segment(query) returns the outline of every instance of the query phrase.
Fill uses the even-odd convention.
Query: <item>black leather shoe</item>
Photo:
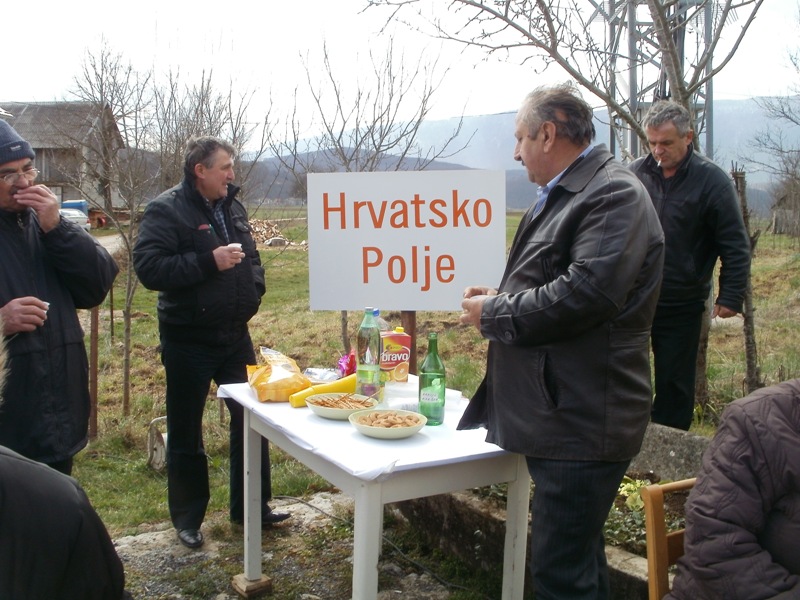
[[[197,529],[182,529],[177,532],[179,541],[185,546],[192,549],[196,549],[203,545],[204,541],[203,534]]]
[[[262,515],[261,524],[263,528],[282,522],[290,517],[290,513],[279,513],[273,512],[269,506],[264,506],[262,509]],[[244,525],[243,520],[239,519],[231,518],[231,522],[232,522],[238,525]]]
[[[269,506],[265,506],[262,512],[262,526],[272,525],[278,523],[282,522],[290,517],[290,513],[282,513],[274,512]]]

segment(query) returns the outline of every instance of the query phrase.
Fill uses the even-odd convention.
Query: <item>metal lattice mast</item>
[[[661,48],[656,36],[654,22],[643,0],[589,0],[595,10],[590,21],[602,19],[606,22],[608,34],[608,50],[612,62],[609,89],[618,103],[629,108],[630,113],[640,122],[651,103],[672,96],[661,56]],[[680,0],[665,7],[682,69],[687,63],[687,32],[691,31],[696,39],[688,59],[691,64],[697,52],[704,52],[711,44],[714,5],[712,0]],[[710,80],[694,95],[693,106],[696,117],[695,131],[704,135],[704,153],[713,158],[712,84]],[[633,157],[640,155],[640,145],[638,137],[610,108],[609,112],[610,142],[611,151],[616,154],[616,143],[619,138]],[[622,83],[618,75],[627,70],[627,80]],[[710,59],[705,66],[706,75],[713,69]]]

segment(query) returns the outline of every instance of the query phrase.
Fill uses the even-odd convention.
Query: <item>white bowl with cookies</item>
[[[355,412],[349,416],[349,420],[356,430],[369,437],[381,439],[400,439],[409,437],[419,432],[427,422],[427,418],[423,415],[412,411],[397,409],[374,409]]]

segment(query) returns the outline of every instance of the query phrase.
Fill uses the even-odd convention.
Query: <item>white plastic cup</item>
[[[242,251],[242,244],[240,243],[231,243],[227,245],[229,246],[228,247],[237,249],[238,251]]]

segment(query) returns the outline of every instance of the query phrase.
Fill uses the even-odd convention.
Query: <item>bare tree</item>
[[[165,189],[174,185],[183,178],[183,155],[187,140],[197,135],[210,135],[226,139],[236,148],[238,157],[248,153],[256,159],[247,161],[244,170],[239,170],[237,180],[243,188],[240,198],[248,205],[248,194],[247,183],[255,162],[268,148],[268,140],[271,134],[271,116],[269,111],[257,121],[250,122],[248,115],[254,92],[247,89],[234,94],[234,82],[229,82],[228,90],[218,91],[213,85],[213,72],[203,72],[198,83],[184,85],[179,72],[170,71],[164,83],[154,87],[153,127],[149,144],[158,152],[160,168],[159,188]],[[254,139],[256,132],[260,137]]]
[[[138,224],[137,216],[146,202],[162,191],[178,183],[183,175],[183,154],[187,140],[194,135],[214,135],[228,139],[242,153],[253,141],[253,135],[260,130],[254,153],[258,157],[265,151],[269,128],[269,115],[255,122],[248,121],[247,113],[252,93],[233,94],[233,83],[224,94],[213,87],[211,73],[202,73],[199,83],[183,86],[178,73],[168,73],[166,85],[157,82],[152,72],[138,72],[104,43],[96,54],[87,53],[80,76],[75,78],[74,97],[101,108],[100,113],[107,120],[98,143],[93,140],[87,153],[88,140],[74,140],[88,159],[83,162],[93,177],[76,179],[76,185],[88,185],[97,180],[103,191],[102,207],[120,237],[125,265],[125,296],[123,310],[123,414],[129,414],[130,398],[131,335],[132,304],[138,280],[131,266]],[[247,167],[238,182],[243,186],[250,171]]]
[[[800,236],[800,147],[791,141],[790,132],[800,126],[800,84],[794,83],[788,90],[787,95],[762,98],[755,100],[769,118],[771,124],[763,131],[759,132],[750,144],[753,153],[748,157],[750,163],[760,170],[771,175],[779,182],[773,188],[772,227],[773,233],[786,233],[793,236]],[[796,73],[800,76],[800,55],[794,53],[790,57]],[[758,159],[759,155],[767,158]]]
[[[748,272],[743,312],[744,322],[743,328],[746,364],[745,394],[749,394],[765,385],[760,372],[755,334],[754,308],[752,289],[752,278]],[[750,212],[747,200],[747,190],[745,173],[734,166],[732,174],[739,198],[742,212],[750,243],[750,249],[751,261],[755,253],[758,240],[760,236],[760,230],[752,231],[750,221]]]
[[[111,123],[105,123],[96,152],[97,160],[85,160],[86,167],[94,172],[94,179],[101,183],[103,202],[101,208],[117,232],[122,245],[123,261],[131,266],[135,229],[135,216],[143,199],[152,186],[154,178],[152,164],[145,149],[150,126],[151,95],[150,90],[151,74],[138,72],[118,54],[114,53],[104,41],[96,54],[87,52],[80,75],[75,78],[73,95],[83,101],[109,109],[102,114],[109,114]],[[125,276],[125,295],[123,305],[123,414],[129,414],[130,400],[131,338],[131,308],[138,281],[131,268],[123,269]],[[119,194],[119,199],[115,199],[115,189]]]
[[[431,162],[451,156],[465,147],[451,148],[462,129],[463,119],[459,120],[453,131],[439,147],[422,148],[418,139],[421,126],[431,110],[436,93],[446,74],[439,75],[438,59],[429,64],[416,59],[406,60],[404,53],[396,51],[391,39],[384,54],[379,56],[369,51],[369,70],[365,78],[354,83],[341,76],[334,66],[326,44],[323,48],[322,81],[314,80],[316,72],[304,59],[304,68],[313,111],[311,124],[299,121],[297,101],[281,138],[272,137],[271,150],[282,166],[294,175],[304,191],[303,177],[308,173],[337,171],[362,172],[394,170],[424,170]],[[318,126],[320,132],[307,139],[303,139],[303,132]]]
[[[731,61],[764,0],[646,0],[647,14],[643,16],[637,8],[643,3],[634,0],[616,1],[574,0],[551,2],[543,0],[448,0],[446,15],[441,15],[435,0],[366,0],[368,6],[390,6],[393,10],[388,20],[400,20],[412,28],[426,32],[438,38],[483,50],[488,55],[529,65],[534,74],[554,64],[608,107],[610,118],[616,126],[630,128],[643,142],[647,140],[640,124],[639,104],[668,96],[680,103],[696,116],[697,93]],[[689,30],[699,33],[709,34],[708,43],[696,43],[690,60],[686,60],[685,33]],[[632,70],[633,65],[643,68],[639,72],[642,80],[626,87],[621,75]],[[732,42],[725,54],[719,55],[724,33]],[[628,39],[624,48],[618,47],[625,41],[619,34],[621,29],[628,29]],[[651,35],[639,35],[642,29]]]
[[[311,123],[299,121],[297,99],[281,137],[271,137],[271,148],[281,167],[291,173],[296,183],[296,189],[306,195],[306,177],[309,172],[360,172],[410,170],[423,170],[435,160],[449,157],[465,147],[450,148],[462,129],[463,119],[459,120],[452,132],[440,146],[423,148],[419,142],[420,128],[430,112],[437,91],[447,72],[445,68],[441,74],[437,59],[430,63],[419,58],[407,59],[403,52],[397,51],[391,39],[383,55],[378,55],[370,51],[366,74],[353,83],[335,68],[326,44],[323,49],[322,80],[315,79],[317,71],[304,59],[306,80],[313,107]],[[350,351],[347,311],[342,311],[341,332],[345,353]],[[303,132],[318,126],[320,132],[307,139],[303,139]],[[352,66],[348,65],[340,71],[353,73]]]

